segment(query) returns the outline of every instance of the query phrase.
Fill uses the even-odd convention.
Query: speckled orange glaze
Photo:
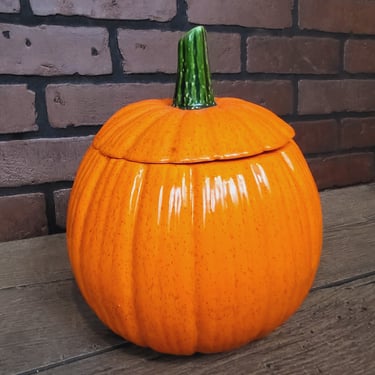
[[[319,196],[312,176],[301,152],[292,139],[293,129],[271,112],[261,107],[238,99],[216,98],[217,106],[196,111],[173,108],[170,100],[147,100],[126,107],[113,116],[101,129],[85,156],[78,171],[70,199],[67,224],[67,237],[70,259],[76,280],[85,299],[103,322],[115,332],[134,343],[166,353],[187,355],[196,352],[210,353],[230,350],[270,333],[296,311],[308,293],[318,267],[322,240],[322,222]]]

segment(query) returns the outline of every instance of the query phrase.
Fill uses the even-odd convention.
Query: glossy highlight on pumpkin
[[[70,201],[67,232],[70,258],[77,282],[86,300],[103,322],[115,332],[138,345],[150,347],[161,352],[177,354],[207,353],[229,350],[265,335],[285,321],[300,305],[311,287],[319,261],[322,235],[319,199],[315,185],[302,155],[295,143],[291,142],[279,150],[252,157],[227,161],[190,164],[147,164],[106,157],[93,147],[88,151],[78,173]]]

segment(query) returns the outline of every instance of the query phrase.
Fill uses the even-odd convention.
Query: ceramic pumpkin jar
[[[85,299],[101,320],[117,334],[138,345],[149,347],[159,352],[188,355],[197,352],[210,353],[230,350],[268,334],[294,313],[305,298],[312,284],[319,262],[322,238],[321,208],[316,186],[302,153],[293,140],[293,129],[270,111],[257,105],[235,98],[214,98],[208,69],[205,31],[201,26],[189,31],[180,41],[178,76],[174,100],[145,100],[122,108],[102,127],[81,162],[70,197],[67,224],[67,237],[70,261],[78,285]]]

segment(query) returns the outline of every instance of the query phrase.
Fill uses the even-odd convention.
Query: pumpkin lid
[[[146,163],[193,163],[249,157],[280,148],[289,142],[294,137],[294,130],[277,116],[267,109],[240,99],[228,98],[215,98],[212,89],[208,60],[206,33],[201,25],[189,31],[179,42],[178,51],[178,65],[177,80],[174,99],[146,100],[126,106],[109,119],[94,139],[93,146],[108,157]]]
[[[240,158],[252,156],[280,148],[287,144],[294,137],[294,129],[270,111],[260,106],[240,99],[228,98],[215,98],[217,105],[199,110],[184,110],[172,107],[172,99],[146,100],[126,106],[110,118],[95,137],[93,144],[100,152],[108,157],[146,163],[192,163]]]

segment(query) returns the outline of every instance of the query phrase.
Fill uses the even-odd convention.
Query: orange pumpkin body
[[[67,237],[70,261],[79,287],[85,299],[103,322],[115,332],[133,343],[166,353],[183,354],[218,352],[233,349],[271,332],[296,311],[308,293],[318,267],[322,238],[322,221],[319,197],[316,186],[302,153],[293,141],[294,130],[267,109],[238,99],[216,98],[217,106],[196,111],[189,111],[171,107],[171,100],[147,100],[123,108],[103,126],[82,161],[72,191],[68,210]]]

